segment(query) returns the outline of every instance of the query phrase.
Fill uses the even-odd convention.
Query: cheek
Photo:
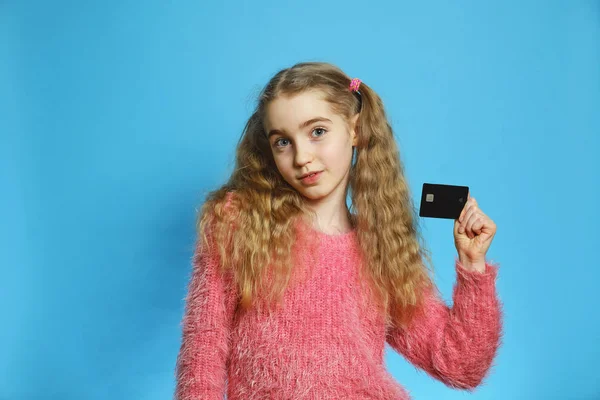
[[[336,146],[332,146],[325,149],[321,155],[321,158],[329,167],[343,170],[347,168],[351,162],[352,156],[352,148],[338,145]]]
[[[293,173],[293,169],[290,164],[289,160],[286,159],[286,156],[282,155],[277,155],[279,156],[274,156],[275,163],[278,170],[283,177],[287,179],[289,175]]]

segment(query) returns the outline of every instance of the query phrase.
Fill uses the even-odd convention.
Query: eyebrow
[[[316,122],[326,122],[333,123],[330,119],[322,117],[316,117],[308,120],[304,122],[299,125],[299,129],[303,129],[312,124]],[[268,132],[267,138],[269,139],[274,135],[278,134],[282,134],[282,131],[277,129],[273,129]]]

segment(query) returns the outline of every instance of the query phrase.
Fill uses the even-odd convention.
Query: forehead
[[[301,93],[293,95],[281,95],[267,105],[265,119],[265,123],[267,130],[272,128],[277,129],[293,130],[297,128],[299,124],[307,120],[317,117],[324,117],[333,120],[338,116],[334,115],[329,103],[324,98],[322,92],[316,91],[306,91]]]

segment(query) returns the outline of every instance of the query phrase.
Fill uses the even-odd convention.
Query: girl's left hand
[[[473,264],[485,262],[485,256],[496,232],[496,225],[489,217],[480,210],[475,199],[469,195],[468,200],[459,217],[454,224],[454,239],[456,248],[460,258],[463,262],[468,262]]]

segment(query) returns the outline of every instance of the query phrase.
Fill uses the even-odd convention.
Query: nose
[[[294,158],[294,161],[297,167],[302,167],[307,163],[313,160],[314,156],[311,147],[310,149],[310,144],[302,143],[297,143],[296,146]]]

